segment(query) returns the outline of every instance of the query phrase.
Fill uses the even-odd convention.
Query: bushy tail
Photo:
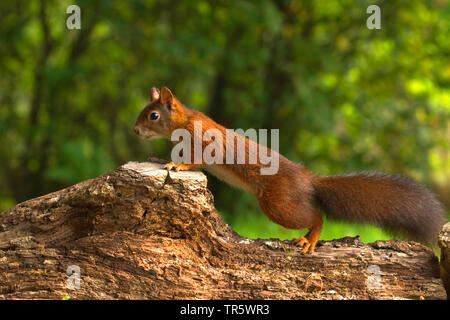
[[[433,193],[424,186],[406,177],[375,172],[362,172],[348,175],[330,176],[316,176],[313,183],[314,187],[314,198],[316,203],[324,212],[328,216],[333,219],[357,222],[366,222],[378,225],[395,234],[402,234],[412,239],[430,245],[435,245],[439,231],[446,220],[444,209]]]

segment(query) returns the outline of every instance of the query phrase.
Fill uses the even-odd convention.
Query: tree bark
[[[439,262],[430,249],[418,243],[406,241],[379,241],[369,244],[362,244],[358,237],[319,242],[316,253],[305,255],[289,241],[273,239],[247,239],[236,234],[223,220],[213,205],[213,198],[207,187],[206,177],[200,172],[171,172],[169,177],[161,164],[130,162],[109,173],[44,196],[24,202],[0,214],[0,299],[60,299],[67,295],[72,299],[422,299],[445,299],[446,295],[439,273]]]
[[[450,299],[450,223],[446,223],[443,227],[439,235],[439,245],[441,249],[441,255],[440,264],[441,268],[440,272],[444,285],[445,289],[447,293],[447,298]]]

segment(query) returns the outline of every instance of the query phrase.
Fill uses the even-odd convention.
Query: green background
[[[450,208],[450,6],[447,0],[425,1],[421,0],[393,1],[304,0],[238,1],[221,0],[133,1],[18,1],[0,1],[0,212],[20,202],[102,174],[128,161],[135,160],[143,161],[150,155],[170,159],[170,144],[166,141],[145,141],[134,135],[133,126],[140,111],[148,101],[151,86],[168,86],[184,104],[204,112],[227,128],[280,128],[280,152],[295,162],[300,162],[317,174],[335,174],[372,169],[411,176],[434,190],[446,206]],[[237,232],[249,237],[298,238],[299,232],[284,229],[268,220],[260,210],[255,199],[210,177],[209,182],[218,209]],[[326,221],[321,240],[359,234],[366,241],[389,238],[380,229]],[[81,7],[81,30],[68,30],[66,7],[75,3]],[[381,30],[368,30],[366,7],[375,3],[381,7]]]

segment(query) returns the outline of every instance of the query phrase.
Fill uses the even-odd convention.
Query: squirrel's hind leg
[[[323,222],[321,213],[310,205],[306,201],[297,198],[293,199],[273,199],[272,202],[269,196],[259,198],[259,201],[261,208],[268,217],[274,222],[281,225],[286,228],[302,230],[303,229],[308,229],[309,231],[305,236],[293,240],[296,245],[302,248],[302,253],[313,253],[321,232]]]
[[[304,237],[293,239],[293,241],[297,246],[302,247],[303,247],[302,252],[303,253],[307,253],[309,249],[309,253],[314,253],[315,247],[319,239],[322,227],[322,218],[319,212],[317,212],[319,216],[320,221],[321,222],[314,225],[310,228],[309,229],[308,227],[309,231]]]

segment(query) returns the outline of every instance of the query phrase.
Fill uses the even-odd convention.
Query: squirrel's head
[[[161,91],[154,87],[151,90],[151,101],[141,112],[134,127],[135,134],[147,139],[164,138],[170,139],[172,131],[179,127],[179,126],[184,120],[184,115],[183,108],[171,92],[167,87],[162,87]]]

